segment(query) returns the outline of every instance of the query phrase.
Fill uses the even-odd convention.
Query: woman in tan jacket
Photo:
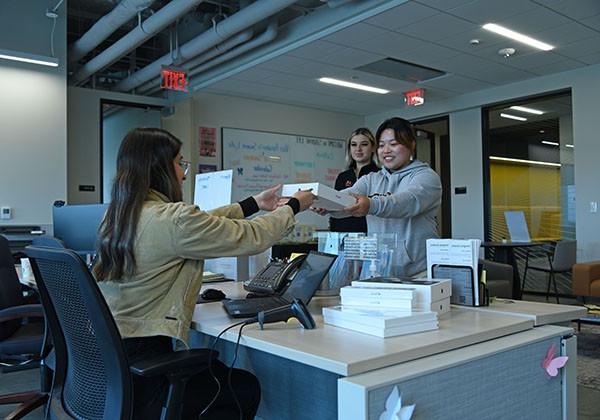
[[[181,142],[167,131],[153,128],[136,128],[123,139],[117,158],[117,173],[111,190],[111,201],[100,229],[98,256],[93,272],[123,337],[128,358],[132,361],[148,353],[157,354],[173,351],[173,346],[185,349],[193,312],[202,281],[204,258],[255,254],[265,250],[283,237],[293,228],[295,214],[308,208],[315,198],[310,192],[298,192],[284,205],[280,206],[277,186],[237,203],[206,212],[193,205],[182,203],[182,184],[189,168],[181,153]],[[238,408],[234,396],[240,401],[245,418],[254,418],[260,399],[260,387],[256,378],[249,372],[234,369],[232,382],[235,396],[225,386],[206,414],[207,418],[238,418]],[[166,381],[137,380],[134,384],[134,411],[139,418],[153,418],[157,416],[167,387]],[[198,416],[218,391],[215,381],[206,373],[193,378],[186,388],[184,417]],[[218,377],[226,378],[227,368],[217,360],[213,368]],[[248,220],[243,218],[264,209],[270,213]]]

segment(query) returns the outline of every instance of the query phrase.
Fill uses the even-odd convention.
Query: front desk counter
[[[255,323],[243,329],[236,366],[253,371],[262,383],[262,398],[258,416],[263,419],[377,419],[386,408],[386,401],[396,386],[401,396],[403,405],[416,404],[412,419],[455,419],[542,418],[547,419],[576,418],[576,341],[571,328],[550,325],[534,328],[534,320],[525,317],[453,307],[450,313],[440,317],[438,330],[384,339],[323,324],[320,308],[338,303],[339,297],[313,298],[309,307],[318,326],[313,330],[305,330],[294,320],[287,323],[267,324],[262,332]],[[196,305],[190,337],[192,347],[208,347],[219,332],[236,321],[228,317],[220,302]],[[556,378],[549,379],[540,364],[552,344],[571,359]],[[232,361],[239,328],[236,327],[224,334],[217,346],[222,360],[229,365]],[[205,287],[220,288],[231,298],[242,297],[245,293],[240,283],[212,284]]]

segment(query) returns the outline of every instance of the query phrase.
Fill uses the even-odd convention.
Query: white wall
[[[67,182],[68,188],[67,201],[71,204],[78,204],[97,203],[101,202],[100,189],[101,182],[100,175],[100,160],[101,148],[100,135],[101,113],[101,99],[151,105],[164,106],[167,102],[163,99],[73,87],[69,87],[67,92],[68,96],[68,131],[67,170],[68,178]],[[83,192],[78,190],[79,185],[95,185],[95,192]]]
[[[450,136],[451,154],[465,153],[465,141],[469,141],[472,148],[481,148],[481,132],[474,134],[473,129],[481,120],[480,110],[484,106],[513,99],[570,89],[572,93],[573,135],[575,148],[576,222],[576,237],[578,241],[578,260],[582,261],[596,259],[600,259],[600,214],[589,212],[590,201],[600,201],[600,191],[595,183],[599,173],[598,158],[600,154],[600,143],[598,139],[598,103],[600,99],[600,64],[583,68],[505,85],[458,96],[434,103],[427,103],[421,107],[394,109],[384,113],[366,116],[366,125],[373,128],[386,118],[394,115],[409,119],[418,119],[441,115],[450,115]],[[482,183],[482,159],[480,151],[477,160],[471,160],[470,164],[452,168],[452,185],[458,185],[453,178],[473,184]],[[453,229],[453,236],[461,236],[474,213],[470,211],[465,213],[460,201],[452,194]],[[483,214],[483,197],[478,203],[475,196],[469,203],[473,210]],[[452,123],[456,114],[463,127],[457,133],[453,132]],[[468,110],[472,111],[470,125],[462,119],[467,115],[460,112]],[[468,126],[468,139],[458,138],[464,127]],[[480,232],[472,231],[475,237],[483,237],[483,223]]]
[[[59,15],[54,35],[55,54],[60,63],[58,68],[0,60],[0,139],[1,144],[0,163],[0,206],[10,206],[13,210],[13,219],[1,220],[1,224],[26,224],[51,225],[51,204],[58,199],[66,199],[66,34],[65,4],[58,9]],[[7,0],[2,3],[0,17],[0,48],[40,55],[50,56],[50,36],[52,21],[44,16],[49,3],[45,0]]]

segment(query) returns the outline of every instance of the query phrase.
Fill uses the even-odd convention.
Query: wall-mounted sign
[[[415,106],[422,105],[425,101],[425,90],[421,88],[418,89],[413,90],[405,92],[404,91],[405,101],[407,105],[408,106]]]
[[[185,70],[179,69],[172,67],[163,67],[161,70],[161,89],[180,91],[187,92],[187,86],[188,82],[187,73]]]

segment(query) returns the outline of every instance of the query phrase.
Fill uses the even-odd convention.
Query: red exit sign
[[[171,68],[163,68],[161,71],[161,89],[180,91],[187,92],[187,83],[188,85],[187,73],[183,70]]]
[[[425,101],[425,90],[421,88],[420,89],[416,89],[411,91],[404,92],[405,100],[407,106],[417,106],[422,105]]]

